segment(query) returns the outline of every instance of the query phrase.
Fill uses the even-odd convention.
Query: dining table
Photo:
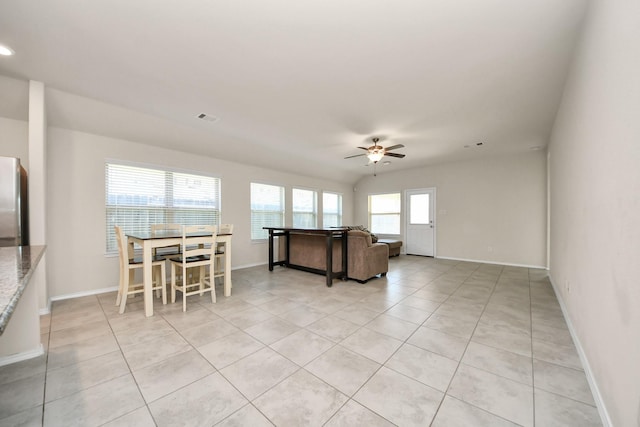
[[[143,256],[143,271],[144,301],[145,315],[148,317],[153,315],[152,269],[152,262],[154,249],[173,246],[181,244],[183,236],[181,232],[176,230],[158,230],[146,232],[135,232],[125,233],[130,244],[137,244],[142,248]],[[232,282],[231,281],[231,248],[232,234],[216,234],[216,244],[224,244],[224,296],[227,297],[231,295]],[[188,237],[198,237],[198,233],[188,234]]]

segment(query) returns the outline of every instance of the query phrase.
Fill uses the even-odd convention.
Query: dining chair
[[[227,249],[226,245],[222,243],[218,243],[216,246],[216,252],[215,256],[216,260],[215,267],[215,277],[223,277],[227,272],[223,270],[224,261],[225,253]],[[218,234],[233,234],[234,224],[221,224],[218,228]]]
[[[136,269],[142,269],[143,265],[142,258],[134,258],[133,245],[129,244],[122,228],[118,225],[114,226],[119,252],[120,278],[118,292],[116,300],[116,306],[120,305],[119,312],[120,314],[124,313],[127,301],[129,295],[133,295],[145,292],[143,282],[135,282],[134,277]],[[166,272],[164,259],[154,259],[152,263],[152,268],[154,272],[154,276],[152,288],[156,293],[161,292],[163,304],[167,304],[166,281]]]
[[[182,234],[182,252],[179,257],[170,258],[171,268],[171,302],[174,303],[176,299],[176,291],[181,291],[183,304],[183,312],[186,311],[186,301],[188,296],[210,292],[212,303],[216,303],[215,284],[215,270],[214,266],[216,245],[216,235],[217,227],[204,225],[202,226],[184,226]],[[207,277],[207,266],[209,273]]]
[[[174,245],[174,246],[159,248],[153,248],[153,256],[161,256],[166,258],[178,255],[181,253],[180,245]],[[152,233],[159,231],[174,231],[182,233],[182,224],[177,224],[167,223],[165,224],[151,224],[150,229]],[[160,254],[158,255],[157,249],[160,249]]]

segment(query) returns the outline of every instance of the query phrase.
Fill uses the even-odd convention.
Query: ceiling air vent
[[[220,119],[219,118],[214,116],[203,113],[201,113],[197,115],[197,118],[209,122],[216,122]]]

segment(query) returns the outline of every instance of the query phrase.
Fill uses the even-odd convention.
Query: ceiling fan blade
[[[367,154],[357,154],[359,155],[354,155],[345,157],[344,159],[347,159],[357,157],[364,156]]]
[[[388,151],[404,147],[405,146],[401,144],[397,144],[389,147],[386,147],[385,150]]]
[[[404,158],[405,156],[405,154],[391,153],[386,153],[383,155],[387,156],[399,158]]]
[[[369,148],[358,146],[357,148],[363,149],[368,151],[369,149]]]

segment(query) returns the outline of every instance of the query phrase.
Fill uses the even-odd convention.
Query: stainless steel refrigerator
[[[0,246],[24,246],[29,245],[27,175],[18,158],[0,157]]]

